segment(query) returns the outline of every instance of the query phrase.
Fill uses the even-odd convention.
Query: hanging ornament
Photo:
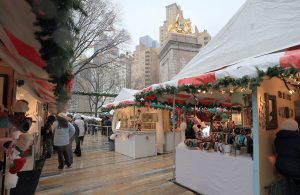
[[[211,113],[215,114],[217,111],[217,109],[215,108],[212,108],[208,109],[210,113]]]
[[[182,106],[182,111],[184,112],[188,111],[187,110],[186,106]]]
[[[178,114],[178,116],[180,116],[182,112],[182,108],[178,107],[177,106],[176,110]]]
[[[223,109],[219,107],[216,109],[218,114],[222,113],[223,111]]]
[[[147,111],[151,110],[150,109],[150,103],[149,102],[145,102],[144,104],[146,107]]]

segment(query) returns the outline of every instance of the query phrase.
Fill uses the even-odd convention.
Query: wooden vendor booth
[[[158,104],[140,106],[135,101],[134,95],[139,91],[123,88],[113,103],[106,105],[109,108],[114,108],[114,114],[112,124],[112,128],[115,134],[115,151],[132,157],[137,158],[156,155],[158,153],[171,152],[173,145],[173,140],[170,135],[171,134],[170,113],[169,109],[163,109],[162,105]],[[180,143],[181,137],[180,131],[176,131],[176,145]]]
[[[167,82],[153,85],[146,88],[135,96],[138,101],[143,103],[152,101],[167,104],[173,99],[173,112],[180,110],[186,114],[187,122],[194,126],[186,128],[188,132],[195,132],[192,137],[189,133],[185,142],[176,148],[176,158],[174,176],[175,182],[202,194],[268,194],[275,182],[284,177],[277,172],[275,165],[275,155],[274,142],[276,135],[282,124],[287,119],[295,119],[299,122],[299,89],[300,79],[299,75],[300,61],[300,21],[296,19],[300,17],[299,6],[296,2],[276,2],[248,0],[206,47],[201,50],[173,79]],[[207,125],[211,126],[208,134],[203,132]],[[197,132],[197,123],[202,123],[206,125],[199,125]]]

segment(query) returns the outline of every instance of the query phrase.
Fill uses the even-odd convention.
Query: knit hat
[[[293,119],[286,119],[281,125],[280,130],[289,130],[294,131],[298,130],[298,123]]]
[[[33,138],[31,134],[29,133],[25,133],[20,135],[18,141],[17,139],[17,144],[16,144],[19,149],[23,151],[26,151],[32,143],[33,142]]]
[[[14,106],[14,112],[20,112],[25,113],[29,110],[28,103],[27,101],[23,100],[17,100],[14,105],[13,108]]]

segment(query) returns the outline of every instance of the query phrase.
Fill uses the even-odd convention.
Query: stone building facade
[[[180,7],[175,3],[170,5],[166,6],[166,19],[163,24],[160,28],[160,51],[159,49],[160,67],[159,82],[164,82],[170,80],[198,53],[200,48],[205,46],[211,39],[211,37],[207,30],[203,30],[203,32],[199,32],[197,27],[192,28],[191,24],[191,20],[183,17],[183,12]]]

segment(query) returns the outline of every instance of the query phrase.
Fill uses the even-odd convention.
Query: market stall
[[[198,55],[193,58],[173,79],[167,82],[153,85],[146,88],[136,96],[138,102],[160,102],[165,105],[173,101],[173,112],[176,108],[197,117],[212,127],[208,136],[201,136],[186,140],[183,146],[177,147],[174,179],[179,183],[202,194],[267,194],[266,188],[279,177],[274,165],[275,156],[273,146],[274,139],[278,129],[283,121],[288,118],[298,119],[299,115],[298,103],[299,99],[300,37],[300,23],[294,21],[300,16],[298,11],[299,5],[295,2],[273,2],[248,0],[227,24]],[[253,160],[249,153],[251,148],[251,139],[253,144]],[[240,125],[232,124],[240,119]],[[223,115],[227,115],[224,119],[218,120]],[[208,120],[203,117],[207,112]],[[214,122],[219,127],[214,129]],[[224,129],[224,121],[228,122]],[[288,38],[282,40],[282,36]]]
[[[115,148],[116,152],[120,152],[135,158],[150,156],[155,155],[158,153],[171,152],[173,149],[173,139],[171,138],[170,111],[166,109],[162,109],[163,107],[158,108],[159,105],[145,105],[141,106],[137,104],[134,99],[134,95],[138,92],[137,90],[125,89],[123,88],[113,103],[106,105],[109,108],[114,108],[114,114],[112,122],[112,128],[116,135],[115,142]],[[129,154],[125,152],[124,144],[128,146],[128,148],[134,148],[134,151],[142,150],[144,154],[134,155],[134,152]],[[176,144],[178,144],[181,139],[179,139],[181,135],[179,130],[176,130]]]
[[[26,100],[29,104],[29,109],[27,112],[27,116],[31,118],[32,118],[32,124],[29,130],[28,129],[28,133],[32,135],[33,139],[33,143],[30,147],[25,153],[27,153],[23,156],[26,158],[26,162],[24,166],[21,171],[25,171],[32,170],[35,168],[35,161],[41,159],[42,157],[42,144],[41,132],[40,131],[45,122],[45,118],[47,115],[47,113],[45,109],[45,104],[43,104],[41,99],[37,97],[34,97],[24,86],[22,87],[17,87],[16,92],[16,99],[21,99]]]
[[[44,11],[44,2],[26,1],[19,1],[13,2],[8,0],[0,1],[0,85],[0,141],[2,145],[0,150],[1,178],[1,194],[10,194],[10,189],[22,191],[23,194],[31,194],[34,190],[36,186],[27,186],[24,190],[24,182],[27,178],[18,180],[19,175],[16,174],[21,171],[31,171],[32,175],[31,182],[39,180],[39,174],[35,173],[36,169],[35,162],[41,158],[41,142],[40,129],[44,122],[48,112],[59,112],[64,109],[67,101],[72,84],[72,75],[69,69],[64,62],[68,62],[70,55],[67,54],[69,49],[60,48],[57,43],[53,40],[52,35],[56,29],[57,22],[63,24],[62,19],[70,20],[70,17],[58,18],[50,24],[44,21],[49,19],[49,13]],[[61,13],[65,13],[69,10],[64,7],[60,5]],[[67,40],[62,40],[59,44],[65,45]],[[47,35],[44,34],[46,26],[47,30]],[[60,55],[63,53],[67,55]]]

